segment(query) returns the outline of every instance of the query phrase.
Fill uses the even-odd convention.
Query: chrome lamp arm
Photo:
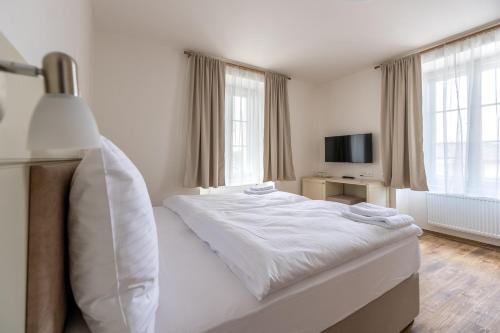
[[[30,65],[20,63],[5,61],[0,60],[0,71],[16,74],[19,74],[28,76],[32,76],[37,77],[35,76],[43,75],[43,69]]]
[[[70,56],[61,52],[52,52],[43,57],[42,63],[42,69],[35,66],[0,60],[0,71],[36,77],[37,76],[44,76],[45,92],[48,94],[62,94],[75,96],[79,96],[78,82],[77,77],[77,62]]]

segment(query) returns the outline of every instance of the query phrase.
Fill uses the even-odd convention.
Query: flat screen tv
[[[349,135],[325,137],[325,162],[339,162],[362,163],[373,163],[372,146],[372,134],[356,134],[354,135]]]

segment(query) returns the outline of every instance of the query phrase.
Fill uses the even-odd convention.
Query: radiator
[[[484,236],[500,239],[500,201],[495,199],[461,196],[428,192],[426,195],[427,207],[428,223],[438,226],[471,233]]]

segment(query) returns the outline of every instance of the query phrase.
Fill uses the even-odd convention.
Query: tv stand
[[[383,206],[389,206],[389,193],[388,188],[384,186],[382,182],[377,180],[356,179],[352,179],[333,177],[328,178],[316,177],[306,177],[302,179],[302,195],[315,200],[329,200],[344,203],[349,205],[361,202],[367,202]]]

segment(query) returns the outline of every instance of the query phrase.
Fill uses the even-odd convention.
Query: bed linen
[[[348,212],[348,206],[330,201],[302,199],[289,204],[289,193],[274,192],[278,194],[266,201],[274,203],[262,206],[260,198],[250,198],[248,203],[235,208],[228,202],[221,203],[209,196],[199,196],[177,195],[165,200],[164,205],[179,215],[185,224],[218,255],[256,298],[260,300],[280,289],[291,285],[305,278],[340,265],[383,246],[421,233],[421,229],[414,225],[391,230],[372,225],[352,221],[342,216],[342,212]],[[250,200],[255,200],[259,207],[253,208]]]
[[[251,194],[247,194],[242,192],[226,194],[194,195],[169,197],[163,201],[163,206],[167,206],[171,202],[173,198],[185,198],[190,200],[178,200],[177,204],[179,208],[190,214],[194,214],[201,213],[208,210],[225,211],[242,210],[244,209],[259,208],[263,209],[269,206],[274,206],[301,202],[310,200],[302,196],[286,192],[276,191],[278,192],[269,193],[265,195]]]
[[[419,243],[417,237],[410,237],[387,245],[349,262],[332,269],[303,280],[289,287],[276,292],[259,302],[208,246],[189,229],[176,214],[164,207],[154,207],[157,226],[160,257],[160,299],[156,319],[156,333],[194,333],[198,332],[221,333],[268,333],[317,333],[335,324],[394,287],[419,270],[420,263]],[[86,333],[90,332],[79,315],[74,313],[70,318],[66,333]]]

